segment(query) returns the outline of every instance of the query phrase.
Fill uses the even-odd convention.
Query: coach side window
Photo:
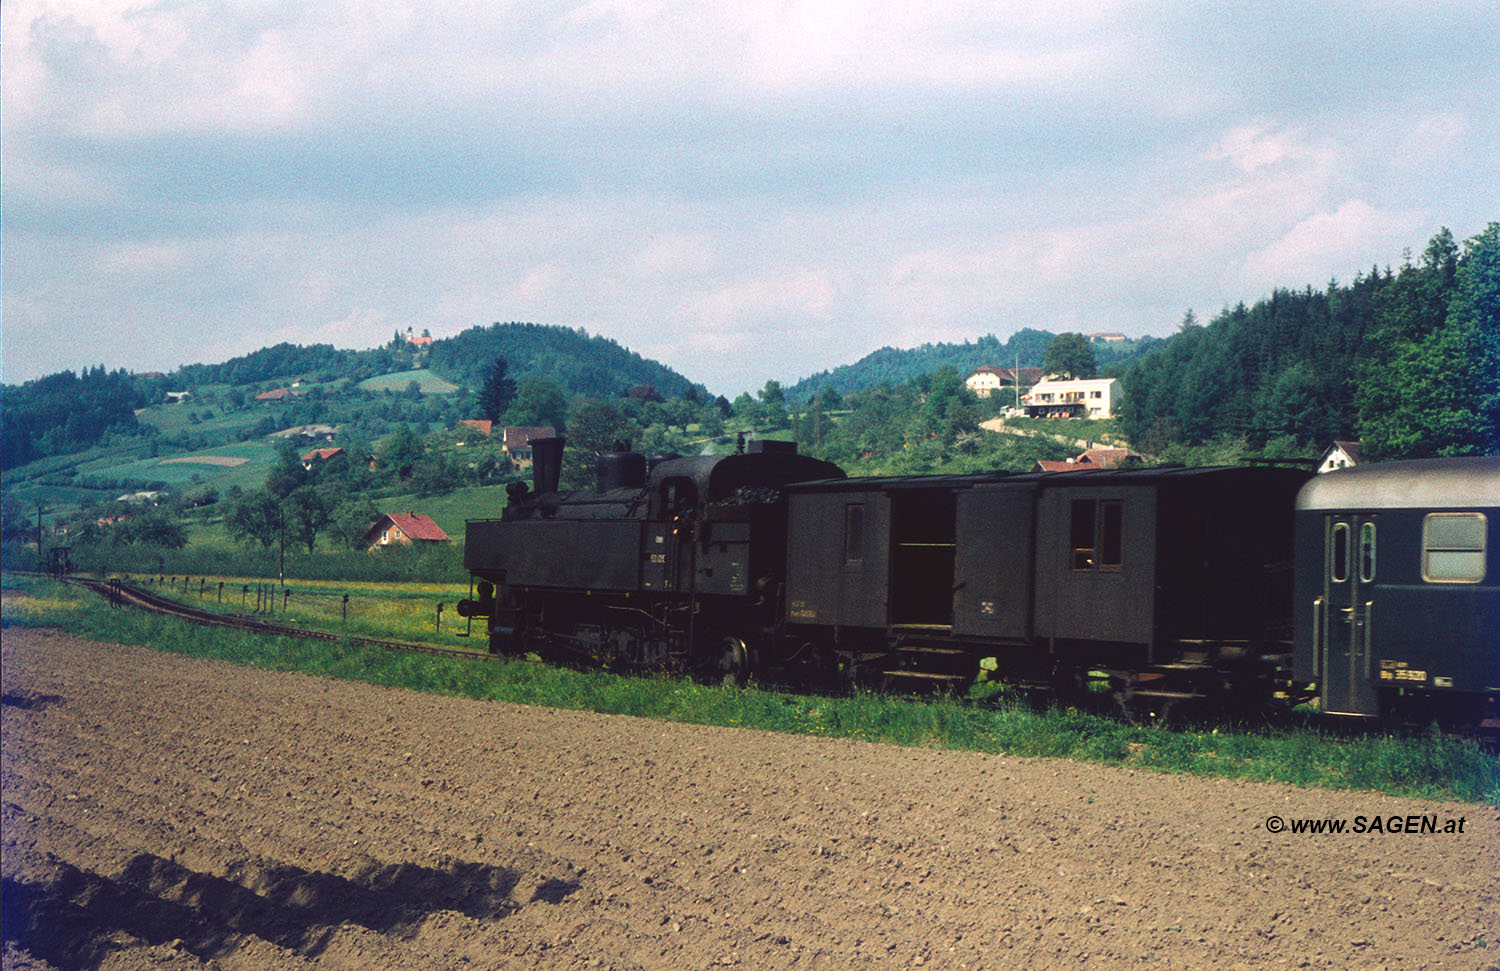
[[[1075,571],[1085,571],[1094,569],[1097,561],[1095,514],[1095,502],[1091,500],[1072,500],[1071,505],[1070,536],[1071,557],[1070,568]]]
[[[1478,583],[1485,579],[1486,543],[1486,516],[1480,513],[1431,513],[1425,517],[1423,525],[1423,545],[1422,576],[1427,582]]]
[[[1100,533],[1100,570],[1119,570],[1123,563],[1123,501],[1102,501],[1100,505],[1101,528]]]
[[[1075,571],[1119,571],[1123,563],[1123,502],[1118,500],[1073,500],[1071,504],[1070,535],[1070,568]]]

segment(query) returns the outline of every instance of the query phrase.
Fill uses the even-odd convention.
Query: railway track
[[[277,624],[259,618],[236,614],[221,614],[192,607],[134,585],[117,580],[101,580],[79,577],[68,577],[69,582],[97,593],[116,604],[133,607],[160,615],[175,617],[203,625],[220,627],[274,636],[281,636],[330,642],[346,639],[344,635]],[[493,656],[487,653],[408,642],[354,636],[346,638],[354,644],[388,650],[476,661],[494,660]]]
[[[331,642],[346,639],[358,645],[394,651],[482,662],[497,660],[500,656],[483,652],[392,640],[344,635],[277,624],[253,617],[235,614],[220,614],[195,608],[120,580],[99,580],[81,577],[66,577],[67,581],[93,591],[114,602],[161,615],[175,617],[206,626],[214,626],[269,635]],[[1500,751],[1500,731],[1486,724],[1454,733],[1460,737],[1471,738],[1492,752]],[[1409,733],[1427,732],[1431,727],[1423,724],[1399,725],[1399,730]],[[1355,730],[1381,731],[1397,727],[1388,722],[1378,722]]]

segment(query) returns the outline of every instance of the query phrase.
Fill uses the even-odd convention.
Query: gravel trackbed
[[[447,698],[236,666],[12,627],[3,636],[3,965],[5,969],[524,968],[1303,968],[1500,969],[1500,813],[1493,807],[1176,776],[1127,769],[780,735]],[[1293,821],[1425,817],[1463,832],[1314,834],[1268,831],[1271,816]]]

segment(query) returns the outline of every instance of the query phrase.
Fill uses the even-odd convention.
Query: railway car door
[[[1375,666],[1372,649],[1375,612],[1374,585],[1378,563],[1376,516],[1335,515],[1325,517],[1325,550],[1323,596],[1315,603],[1317,644],[1314,649],[1321,662],[1322,710],[1333,714],[1377,715],[1379,711]]]

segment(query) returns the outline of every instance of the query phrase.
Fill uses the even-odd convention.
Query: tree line
[[[1252,451],[1304,450],[1340,439],[1359,439],[1371,460],[1500,452],[1500,222],[1460,246],[1446,228],[1433,237],[1419,259],[1408,258],[1398,270],[1375,268],[1344,285],[1332,280],[1325,289],[1279,290],[1251,306],[1235,305],[1201,326],[1190,310],[1178,333],[1125,372],[1121,416],[1124,432],[1140,450],[1157,453],[1235,441]]]

